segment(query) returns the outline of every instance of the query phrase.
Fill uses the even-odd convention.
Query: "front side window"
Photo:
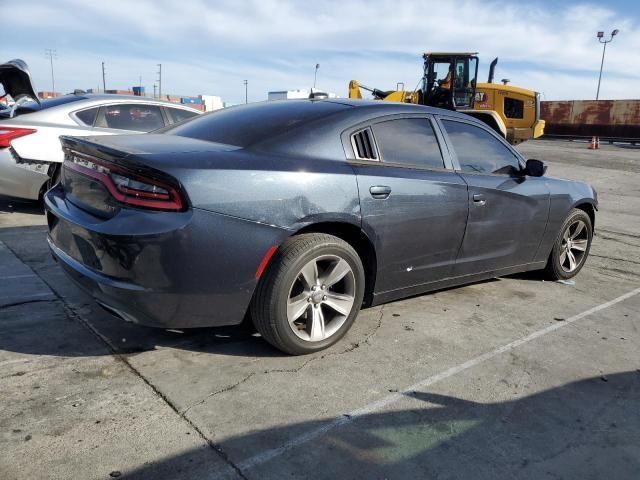
[[[108,128],[134,131],[149,132],[164,127],[164,123],[161,111],[159,106],[139,104],[121,104],[119,105],[111,105],[104,107],[104,125],[99,125]]]
[[[373,130],[383,162],[428,168],[443,169],[444,165],[438,142],[430,122],[424,118],[407,118],[380,122],[373,125]]]
[[[480,127],[456,121],[442,120],[443,123],[460,164],[461,171],[470,173],[503,174],[509,175],[519,172],[521,167],[517,157],[501,142],[491,134]]]

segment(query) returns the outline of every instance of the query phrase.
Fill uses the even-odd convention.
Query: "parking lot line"
[[[347,424],[360,417],[376,412],[406,397],[407,394],[456,375],[477,365],[521,346],[547,334],[571,324],[581,319],[619,303],[636,295],[640,294],[640,288],[636,288],[610,301],[600,304],[566,319],[562,322],[552,324],[542,329],[485,353],[411,385],[345,415],[338,417],[326,424],[294,438],[286,442],[282,446],[264,451],[239,463],[238,468],[242,471],[255,467],[281,455],[292,448],[314,439],[337,427]]]

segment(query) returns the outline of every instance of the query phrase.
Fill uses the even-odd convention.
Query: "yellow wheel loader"
[[[526,140],[541,136],[544,131],[544,120],[540,120],[540,109],[539,92],[509,85],[506,78],[501,85],[493,83],[494,72],[498,59],[496,58],[491,64],[487,83],[477,83],[478,63],[477,53],[438,53],[430,52],[424,54],[424,72],[420,87],[413,91],[406,91],[403,84],[398,84],[396,90],[385,91],[359,84],[355,79],[349,83],[349,98],[362,98],[361,89],[369,91],[375,99],[420,104],[464,112],[483,121],[514,145]]]

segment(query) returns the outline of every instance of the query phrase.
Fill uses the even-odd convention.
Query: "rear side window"
[[[104,107],[96,124],[96,126],[107,128],[134,131],[149,132],[164,127],[164,123],[160,107],[155,105],[147,105],[146,104],[129,104],[109,105]]]
[[[80,111],[75,113],[75,117],[83,124],[87,126],[93,126],[99,109],[99,107],[95,107],[89,109]]]
[[[443,169],[444,165],[438,142],[430,122],[424,118],[408,118],[381,122],[373,125],[374,134],[383,162],[402,164],[408,166]]]
[[[197,113],[192,111],[177,108],[165,107],[168,114],[169,120],[169,124],[173,124],[178,123],[185,120],[193,117],[197,115]]]
[[[307,101],[286,100],[282,101],[263,102],[223,109],[195,118],[190,121],[168,129],[164,132],[172,135],[176,135],[208,141],[232,145],[244,148],[273,138],[304,124],[346,109],[351,107],[337,103],[326,101]]]
[[[460,164],[461,171],[469,173],[502,174],[514,174],[520,170],[520,165],[517,157],[501,142],[490,133],[479,127],[469,124],[455,121],[443,120],[442,122],[450,139]]]

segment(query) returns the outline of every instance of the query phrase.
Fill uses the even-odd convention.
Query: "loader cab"
[[[473,109],[478,69],[478,58],[476,53],[426,53],[423,55],[424,61],[424,70],[422,92],[422,103],[425,105],[453,110],[462,109]]]

